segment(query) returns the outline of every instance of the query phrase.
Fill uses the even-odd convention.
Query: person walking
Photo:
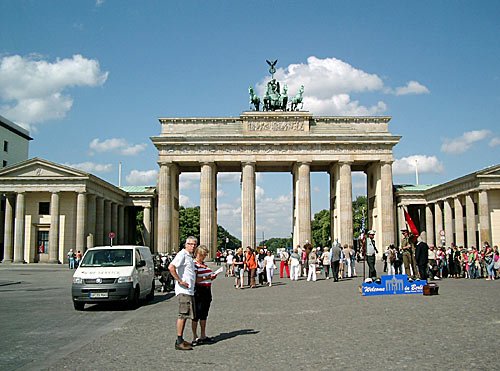
[[[238,289],[240,288],[243,289],[244,267],[244,261],[243,248],[241,247],[239,248],[238,248],[235,255],[233,259],[233,270],[235,278],[235,288]]]
[[[75,255],[73,251],[73,249],[70,249],[67,254],[68,259],[68,263],[69,269],[74,269],[75,267]]]
[[[284,278],[284,271],[285,271],[287,275],[286,279],[290,277],[290,271],[288,263],[289,259],[289,255],[287,251],[285,250],[284,250],[280,252],[280,278]]]
[[[274,273],[274,271],[276,267],[274,261],[275,257],[274,256],[270,250],[268,250],[267,253],[266,257],[264,259],[264,265],[266,273],[267,281],[268,285],[272,287],[272,281]]]
[[[195,305],[195,316],[192,322],[193,341],[191,345],[209,344],[214,343],[213,339],[207,336],[206,333],[207,320],[212,298],[211,288],[212,282],[217,277],[204,261],[208,254],[208,248],[201,244],[195,251],[195,270],[196,280],[194,293]],[[199,321],[201,330],[200,337],[197,337],[197,326]]]
[[[344,271],[344,278],[347,277],[351,278],[351,254],[353,253],[349,245],[345,243],[343,250]]]
[[[229,277],[233,276],[233,254],[231,250],[229,250],[226,257],[226,276]]]
[[[245,256],[245,268],[248,272],[248,284],[250,288],[254,288],[256,287],[255,276],[256,276],[257,264],[255,255],[251,247],[247,245]]]
[[[325,247],[323,252],[320,258],[322,262],[326,279],[328,280],[329,278],[330,265],[331,265],[329,249],[328,247]]]
[[[312,249],[309,254],[308,257],[309,270],[308,271],[307,281],[311,281],[311,280],[315,282],[317,280],[316,269],[317,261],[317,257],[316,250]]]
[[[301,257],[298,252],[298,248],[295,248],[290,256],[289,264],[291,269],[291,272],[290,279],[293,280],[297,281],[300,274],[301,267],[300,264]]]
[[[376,255],[378,251],[375,245],[375,241],[374,239],[375,235],[375,231],[373,230],[369,230],[367,234],[368,234],[368,236],[366,240],[366,259],[369,269],[368,277],[372,278],[372,280],[376,279],[377,275],[376,269],[375,266]]]
[[[194,318],[194,294],[196,275],[192,255],[197,245],[198,241],[196,237],[191,236],[186,239],[184,248],[178,253],[169,265],[168,269],[175,281],[175,294],[179,302],[179,312],[176,326],[177,330],[177,339],[175,343],[175,349],[180,350],[192,350],[192,344],[183,340],[183,334],[185,327],[186,321],[189,317],[192,321]]]
[[[332,248],[330,252],[330,258],[332,270],[332,276],[334,280],[334,282],[338,282],[339,276],[339,268],[341,256],[341,251],[339,243],[335,243]]]

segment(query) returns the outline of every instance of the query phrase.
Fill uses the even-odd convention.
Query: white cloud
[[[442,173],[444,170],[444,166],[435,156],[417,155],[412,156],[405,157],[396,160],[393,164],[393,174],[397,175],[410,174],[414,174],[417,166],[418,168],[418,173]]]
[[[416,81],[409,81],[406,86],[402,87],[397,87],[395,90],[395,94],[399,96],[399,95],[418,94],[426,94],[430,93],[429,89],[423,85]]]
[[[480,141],[484,139],[492,133],[488,130],[477,130],[473,131],[465,132],[461,137],[450,139],[446,138],[443,143],[441,147],[441,151],[450,154],[460,154],[465,152],[476,142]]]
[[[179,202],[180,206],[187,207],[193,207],[194,205],[188,196],[181,194],[179,196]]]
[[[42,60],[37,56],[22,57],[18,55],[6,56],[0,59],[0,98],[2,102],[0,109],[2,114],[28,128],[34,125],[48,120],[64,118],[73,105],[73,98],[65,92],[68,88],[86,86],[94,87],[103,85],[107,79],[109,72],[102,72],[97,60],[89,59],[77,54],[71,58],[63,59],[57,59],[54,63]]]
[[[257,200],[262,199],[263,195],[264,197],[265,192],[263,188],[257,185],[255,191],[255,196]]]
[[[129,156],[133,156],[138,154],[146,149],[147,145],[146,143],[138,144],[134,145],[130,144],[123,138],[113,138],[100,141],[97,137],[90,142],[89,147],[91,150],[91,154],[93,151],[101,153],[106,152],[113,152]]]
[[[96,0],[96,4],[95,2],[96,7],[100,7],[101,6],[104,4],[105,0]]]
[[[217,198],[220,198],[225,196],[226,194],[222,189],[218,189],[217,192]]]
[[[179,179],[179,189],[185,190],[188,189],[198,188],[200,184],[200,174],[201,173],[198,172],[194,173],[181,173]]]
[[[217,177],[218,183],[233,183],[235,184],[240,182],[241,173],[237,172],[239,173],[218,173]]]
[[[137,170],[133,170],[126,176],[126,180],[129,185],[155,185],[157,182],[158,174],[158,170],[149,170],[143,171]]]
[[[500,139],[499,137],[495,137],[490,140],[489,145],[491,147],[495,147],[499,145],[500,145]]]
[[[387,110],[386,102],[380,101],[373,105],[367,106],[352,98],[352,93],[374,92],[391,93],[396,90],[384,86],[383,80],[376,74],[366,72],[336,58],[326,58],[322,59],[312,56],[307,59],[307,63],[292,64],[287,67],[277,69],[275,77],[282,85],[287,84],[289,97],[293,97],[298,91],[301,85],[305,86],[304,99],[304,109],[319,115],[341,115],[356,116],[381,114]],[[398,95],[429,93],[428,88],[415,81],[409,81],[406,87],[397,88]],[[257,85],[257,90],[262,97],[264,93],[269,77],[265,77]]]
[[[106,173],[111,172],[113,168],[112,164],[101,164],[90,162],[83,162],[81,163],[77,163],[73,164],[65,163],[64,165],[84,171],[90,173]]]
[[[320,187],[316,186],[313,187],[313,192],[316,193],[321,193],[321,191]]]

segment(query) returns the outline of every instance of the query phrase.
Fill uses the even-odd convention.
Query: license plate
[[[90,298],[108,298],[108,293],[106,292],[91,292],[90,294]]]

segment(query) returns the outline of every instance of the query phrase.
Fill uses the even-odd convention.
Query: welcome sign
[[[386,275],[381,277],[381,282],[365,283],[362,284],[362,295],[365,296],[388,295],[415,294],[423,294],[423,287],[427,284],[427,280],[417,280],[409,281],[407,274],[403,275]]]

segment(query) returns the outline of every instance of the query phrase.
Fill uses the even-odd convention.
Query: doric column
[[[96,197],[96,234],[94,241],[96,246],[100,246],[104,245],[104,198],[100,197]]]
[[[392,169],[392,162],[381,162],[381,191],[380,204],[382,212],[381,215],[381,232],[382,244],[380,247],[384,249],[395,242],[394,237],[394,232],[395,228],[394,223],[394,207]],[[351,213],[351,242],[352,240],[352,211]],[[351,192],[351,211],[352,209],[352,190]],[[351,181],[351,190],[352,188],[352,179]]]
[[[112,202],[111,205],[111,231],[115,233],[116,236],[118,232],[118,204],[114,202]],[[117,244],[117,241],[115,237],[114,242],[114,244]]]
[[[352,210],[352,183],[351,162],[341,162],[339,172],[340,177],[339,188],[339,205],[340,239],[339,241],[342,245],[347,244],[351,245],[353,242],[353,233]],[[392,214],[392,206],[390,211]]]
[[[85,243],[85,235],[86,213],[86,193],[80,191],[77,195],[77,203],[76,232],[76,240],[75,247],[77,251],[84,252],[86,248]]]
[[[91,248],[95,246],[96,240],[96,226],[97,214],[96,209],[97,205],[96,194],[87,194],[87,230],[86,247]]]
[[[434,220],[432,206],[431,204],[427,204],[425,207],[426,232],[427,243],[429,246],[432,245],[436,246],[435,236],[434,231]]]
[[[297,232],[298,234],[297,238],[298,244],[303,245],[307,242],[311,243],[311,202],[310,179],[310,163],[304,162],[299,162],[297,165],[297,186],[296,190],[297,194]]]
[[[478,197],[478,205],[479,221],[480,229],[479,233],[480,237],[480,243],[482,244],[486,241],[493,245],[491,238],[490,215],[489,203],[488,198],[488,194],[486,190],[480,190]]]
[[[455,197],[454,199],[455,221],[455,244],[458,246],[464,246],[464,232],[463,211],[463,207],[461,201],[459,197]]]
[[[216,167],[214,163],[203,163],[201,167],[200,192],[200,244],[205,245],[208,249],[211,257],[215,256],[217,245],[216,202]]]
[[[6,195],[5,219],[4,234],[4,254],[3,263],[12,263],[13,259],[13,203],[14,201],[11,195]]]
[[[442,245],[441,240],[441,236],[440,234],[443,229],[443,217],[441,204],[437,201],[435,204],[435,224],[436,242],[436,246],[440,246]]]
[[[400,230],[408,228],[406,226],[406,221],[404,215],[404,205],[399,205],[398,209],[397,207],[398,228],[397,234],[398,236],[398,244],[400,247],[401,243],[402,235],[400,232]]]
[[[172,210],[170,201],[172,197],[171,192],[172,174],[171,176],[172,165],[170,162],[165,164],[161,164],[160,167],[158,182],[158,223],[157,248],[159,253],[164,253],[171,252],[172,247],[170,242],[172,225]]]
[[[256,205],[255,192],[256,186],[255,163],[242,163],[242,194],[241,201],[242,223],[242,247],[250,246],[255,249],[256,243]]]
[[[444,212],[445,226],[445,230],[446,246],[450,246],[453,241],[454,243],[453,232],[453,222],[452,213],[451,200],[447,198],[444,202]]]
[[[150,205],[143,207],[143,216],[144,236],[146,246],[150,246],[151,248],[151,242],[150,238],[151,234],[151,207]]]
[[[111,232],[111,201],[109,200],[104,200],[104,207],[103,220],[104,224],[103,237],[103,245],[110,245],[109,233]]]
[[[123,245],[125,240],[125,225],[124,210],[124,206],[122,205],[118,205],[118,225],[117,234],[118,244]]]
[[[476,226],[475,209],[474,202],[472,193],[465,196],[466,216],[467,240],[467,247],[476,246]]]
[[[54,191],[51,195],[50,210],[50,218],[49,241],[49,258],[48,263],[58,263],[59,249],[59,193]]]
[[[13,263],[24,263],[24,242],[25,224],[24,220],[25,216],[25,194],[21,192],[17,193],[16,200],[15,224],[14,235],[14,256]]]
[[[338,189],[337,185],[338,179],[338,164],[331,164],[329,168],[330,182],[330,241],[334,241],[338,236],[338,228],[337,214],[338,200],[337,193]]]

